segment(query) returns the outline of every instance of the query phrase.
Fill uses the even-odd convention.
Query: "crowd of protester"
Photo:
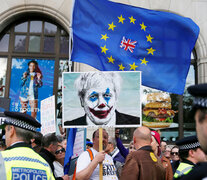
[[[93,142],[86,138],[86,149],[90,149],[93,156],[92,161],[86,152],[79,157],[76,164],[77,168],[75,173],[76,175],[76,179],[84,179],[83,177],[89,177],[85,179],[97,179],[99,175],[98,164],[104,161],[105,175],[114,176],[114,179],[126,179],[127,177],[130,179],[151,179],[147,176],[154,176],[154,179],[161,179],[166,180],[179,179],[179,176],[176,170],[177,170],[181,162],[185,162],[188,157],[188,152],[179,151],[179,147],[172,142],[161,141],[160,134],[145,127],[140,127],[135,130],[133,138],[128,147],[124,146],[120,138],[119,129],[116,129],[114,137],[108,137],[108,133],[104,129],[103,138],[103,151],[99,153],[99,137],[98,130],[93,133]],[[61,179],[68,180],[74,176],[64,175],[64,164],[67,142],[66,137],[61,135],[55,135],[55,133],[50,133],[43,136],[40,132],[36,132],[30,142],[31,148],[47,161],[54,175],[55,179]],[[189,159],[195,164],[199,162],[206,161],[206,157],[204,153],[202,154],[199,148],[200,155],[199,152]],[[0,150],[4,151],[6,148],[4,136],[0,142]],[[105,157],[109,161],[112,166],[111,170],[114,169],[114,171],[107,171],[108,165],[105,161]],[[138,155],[135,153],[139,148],[144,150]],[[90,168],[90,165],[93,161],[94,158],[95,163]],[[136,169],[138,167],[141,169]]]
[[[1,125],[5,134],[0,140],[0,170],[1,178],[6,179],[21,179],[28,178],[23,174],[17,174],[24,170],[17,164],[26,162],[24,171],[27,170],[37,163],[39,171],[34,171],[33,176],[37,180],[39,176],[46,177],[64,180],[75,179],[82,180],[84,179],[99,180],[99,167],[101,162],[103,166],[103,179],[138,180],[166,180],[207,179],[207,145],[206,141],[207,135],[207,113],[206,109],[207,105],[207,100],[199,97],[194,107],[197,132],[198,136],[191,136],[182,138],[174,143],[161,141],[159,132],[155,131],[143,126],[134,130],[133,137],[128,147],[124,146],[120,138],[120,132],[118,128],[115,131],[114,137],[110,137],[105,129],[103,129],[102,140],[103,150],[99,150],[99,129],[95,130],[92,136],[92,141],[86,138],[86,151],[82,152],[76,161],[73,173],[69,177],[69,172],[65,172],[64,165],[66,154],[66,147],[69,147],[65,135],[57,135],[54,133],[48,133],[43,136],[40,132],[36,132],[35,128],[40,128],[41,124],[29,115],[16,112],[4,112],[7,117]],[[207,84],[202,92],[207,96]],[[194,90],[198,92],[197,85]],[[39,174],[34,173],[39,172]]]
[[[161,179],[165,180],[180,179],[191,170],[193,166],[198,163],[207,161],[205,153],[202,150],[196,136],[191,136],[182,139],[175,142],[171,142],[161,141],[159,133],[155,131],[151,131],[145,127],[141,127],[135,130],[132,143],[131,141],[128,148],[123,145],[121,140],[119,137],[119,130],[117,129],[115,133],[115,138],[109,137],[108,140],[108,144],[104,151],[112,157],[114,165],[116,168],[116,175],[118,179]],[[191,169],[188,166],[186,171],[179,171],[179,168],[183,166],[186,162],[190,164]],[[154,155],[150,154],[151,158],[148,157],[144,151],[153,152]],[[138,156],[137,150],[144,149]],[[90,165],[90,161],[85,167],[86,168]],[[95,177],[94,173],[90,174],[90,175]],[[96,176],[98,176],[98,171],[96,171]],[[158,164],[152,164],[156,162]],[[145,136],[142,134],[146,133]],[[90,146],[89,148],[94,148]],[[83,168],[82,170],[87,170]],[[92,170],[95,172],[95,169]],[[178,176],[178,172],[180,173]]]

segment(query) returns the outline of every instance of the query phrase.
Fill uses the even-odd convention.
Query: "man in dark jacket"
[[[32,148],[36,151],[35,152],[39,153],[42,148],[42,142],[43,134],[42,136],[41,132],[37,132],[33,135],[35,136],[31,139],[31,144]]]
[[[50,133],[43,136],[42,143],[43,148],[41,149],[39,154],[47,161],[50,166],[53,173],[54,173],[54,167],[53,163],[55,160],[55,153],[57,149],[58,145],[58,140],[55,134],[56,133]]]
[[[146,127],[138,127],[134,132],[133,138],[135,149],[136,147],[137,151],[131,152],[127,157],[124,168],[123,168],[120,180],[124,180],[128,179],[133,180],[165,180],[165,170],[162,165],[158,158],[153,152],[151,145],[151,131]]]

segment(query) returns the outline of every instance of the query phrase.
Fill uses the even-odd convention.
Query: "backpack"
[[[87,149],[86,151],[87,151],[90,157],[91,161],[95,158],[94,157],[91,149]],[[76,173],[77,161],[76,162],[75,168],[72,180],[75,180],[76,178]]]

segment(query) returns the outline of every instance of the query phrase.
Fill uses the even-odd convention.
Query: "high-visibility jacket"
[[[32,149],[29,147],[17,147],[3,151],[0,152],[0,179],[3,180],[50,180],[54,180],[54,177],[48,163],[38,154]]]
[[[175,179],[181,177],[182,175],[186,175],[187,174],[192,170],[193,166],[192,164],[188,164],[188,163],[181,162],[178,167],[174,175],[174,177]]]

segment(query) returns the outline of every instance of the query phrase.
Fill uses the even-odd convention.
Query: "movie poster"
[[[10,110],[20,112],[31,114],[30,115],[40,121],[40,104],[41,100],[45,99],[53,95],[53,88],[54,70],[55,60],[37,59],[24,59],[12,58],[12,66],[10,86],[10,92],[9,96],[11,100],[10,105]]]
[[[63,73],[63,121],[64,127],[70,128],[73,127],[101,126],[118,127],[136,127],[141,125],[141,103],[140,98],[141,76],[141,72],[86,72],[82,73]]]

